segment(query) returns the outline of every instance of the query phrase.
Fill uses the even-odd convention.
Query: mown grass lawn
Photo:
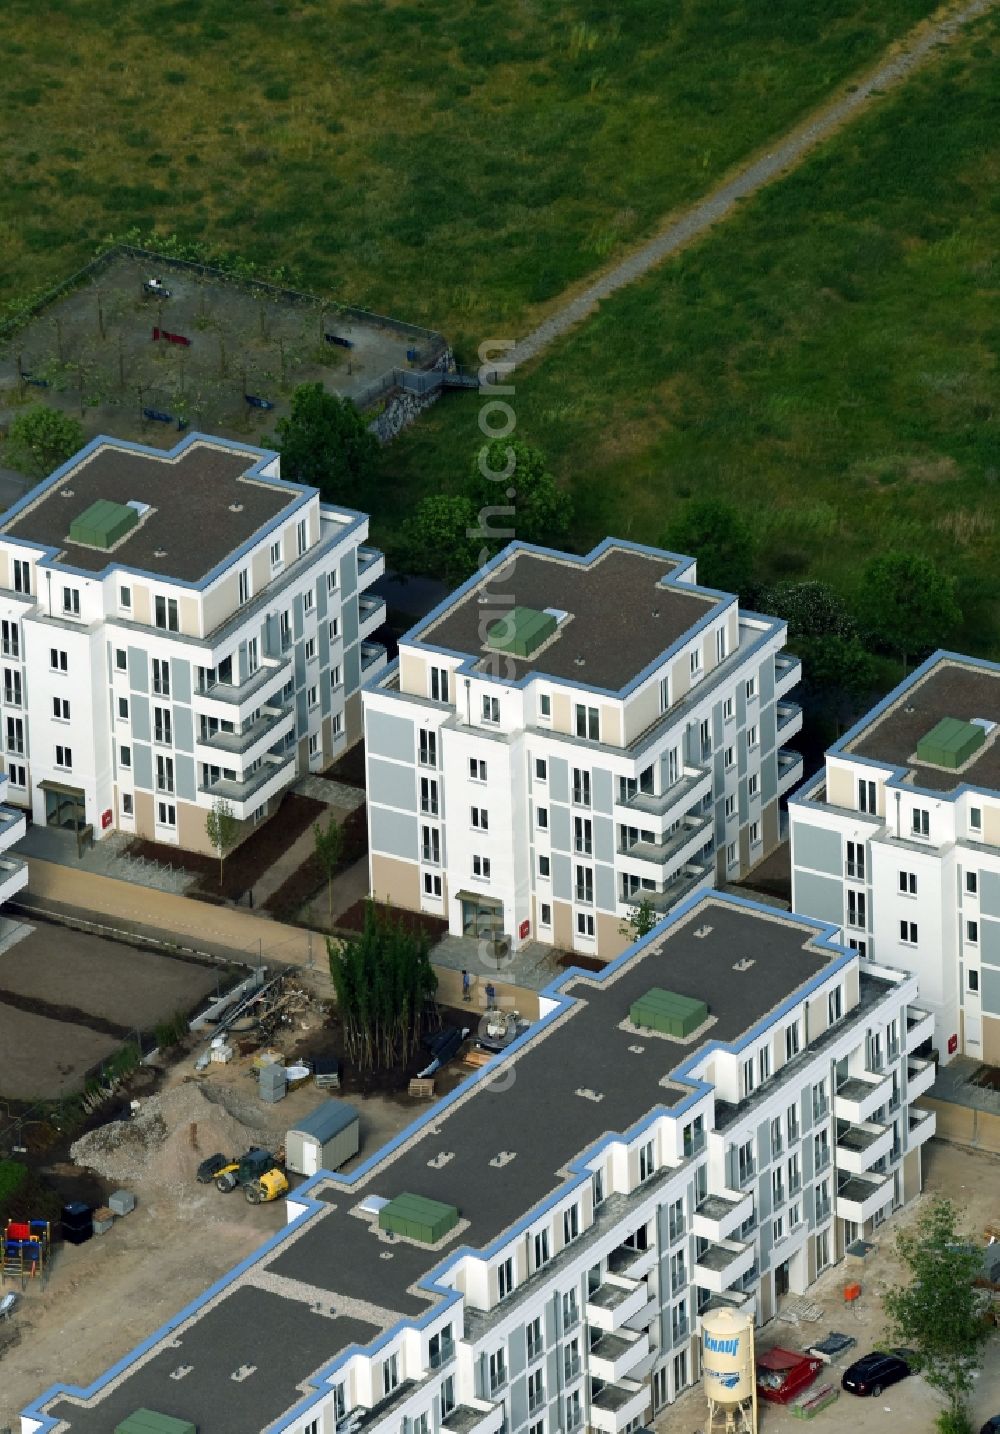
[[[0,118],[0,303],[59,279],[87,259],[103,236],[137,225],[221,246],[267,266],[291,266],[306,286],[443,330],[471,347],[489,332],[524,327],[531,312],[654,228],[665,210],[702,192],[729,165],[790,123],[934,8],[934,0],[623,0],[610,7],[595,0],[267,0],[41,0],[8,0],[4,7],[4,95]]]
[[[673,505],[695,495],[727,499],[747,508],[762,533],[764,577],[816,576],[851,593],[871,556],[893,547],[924,552],[959,577],[966,622],[953,639],[974,651],[1000,655],[1000,115],[1000,19],[994,15],[823,148],[800,170],[761,195],[703,242],[603,305],[597,314],[516,379],[517,435],[542,446],[576,498],[578,547],[609,533],[655,542]],[[479,443],[476,396],[447,398],[386,454],[382,538],[422,492],[453,485]]]

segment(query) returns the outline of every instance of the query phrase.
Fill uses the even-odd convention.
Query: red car
[[[785,1404],[790,1402],[815,1379],[824,1362],[816,1357],[780,1348],[774,1348],[760,1355],[757,1360],[757,1391],[760,1398],[774,1403]]]

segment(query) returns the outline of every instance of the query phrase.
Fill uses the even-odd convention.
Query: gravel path
[[[892,56],[856,84],[855,88],[804,121],[771,150],[748,165],[680,216],[658,235],[561,306],[531,333],[516,343],[504,363],[521,364],[536,357],[594,309],[600,301],[645,275],[649,270],[729,215],[736,204],[800,163],[815,146],[864,109],[875,94],[892,88],[921,65],[935,47],[952,41],[965,24],[993,9],[999,0],[971,0],[930,26],[922,24],[894,48]]]

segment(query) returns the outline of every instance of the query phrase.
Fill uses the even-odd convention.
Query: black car
[[[852,1363],[844,1372],[841,1383],[843,1389],[855,1395],[878,1397],[884,1389],[908,1376],[911,1372],[911,1368],[903,1352],[873,1352]]]
[[[1000,1413],[989,1418],[983,1425],[980,1434],[1000,1434]]]

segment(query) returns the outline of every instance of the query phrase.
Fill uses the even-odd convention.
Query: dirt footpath
[[[931,1139],[924,1148],[924,1195],[879,1230],[878,1248],[859,1272],[842,1263],[829,1269],[802,1298],[818,1308],[819,1319],[790,1322],[778,1317],[757,1332],[757,1351],[778,1346],[799,1350],[833,1330],[855,1337],[857,1345],[817,1378],[815,1389],[830,1381],[838,1388],[844,1368],[852,1361],[883,1343],[882,1291],[900,1279],[901,1267],[894,1250],[895,1229],[914,1219],[932,1194],[952,1199],[968,1234],[979,1237],[986,1222],[1000,1217],[1000,1159]],[[836,1402],[814,1417],[816,1434],[874,1434],[933,1434],[933,1419],[944,1403],[920,1376],[913,1376],[888,1389],[879,1399],[854,1397],[842,1392]],[[988,1416],[1000,1413],[1000,1332],[993,1332],[971,1402],[972,1425],[977,1431]],[[707,1407],[700,1383],[653,1421],[656,1434],[694,1434],[707,1426]],[[787,1408],[760,1404],[760,1427],[774,1434],[791,1434],[804,1426]],[[862,1285],[862,1297],[854,1305],[844,1305],[843,1286],[856,1277]]]

